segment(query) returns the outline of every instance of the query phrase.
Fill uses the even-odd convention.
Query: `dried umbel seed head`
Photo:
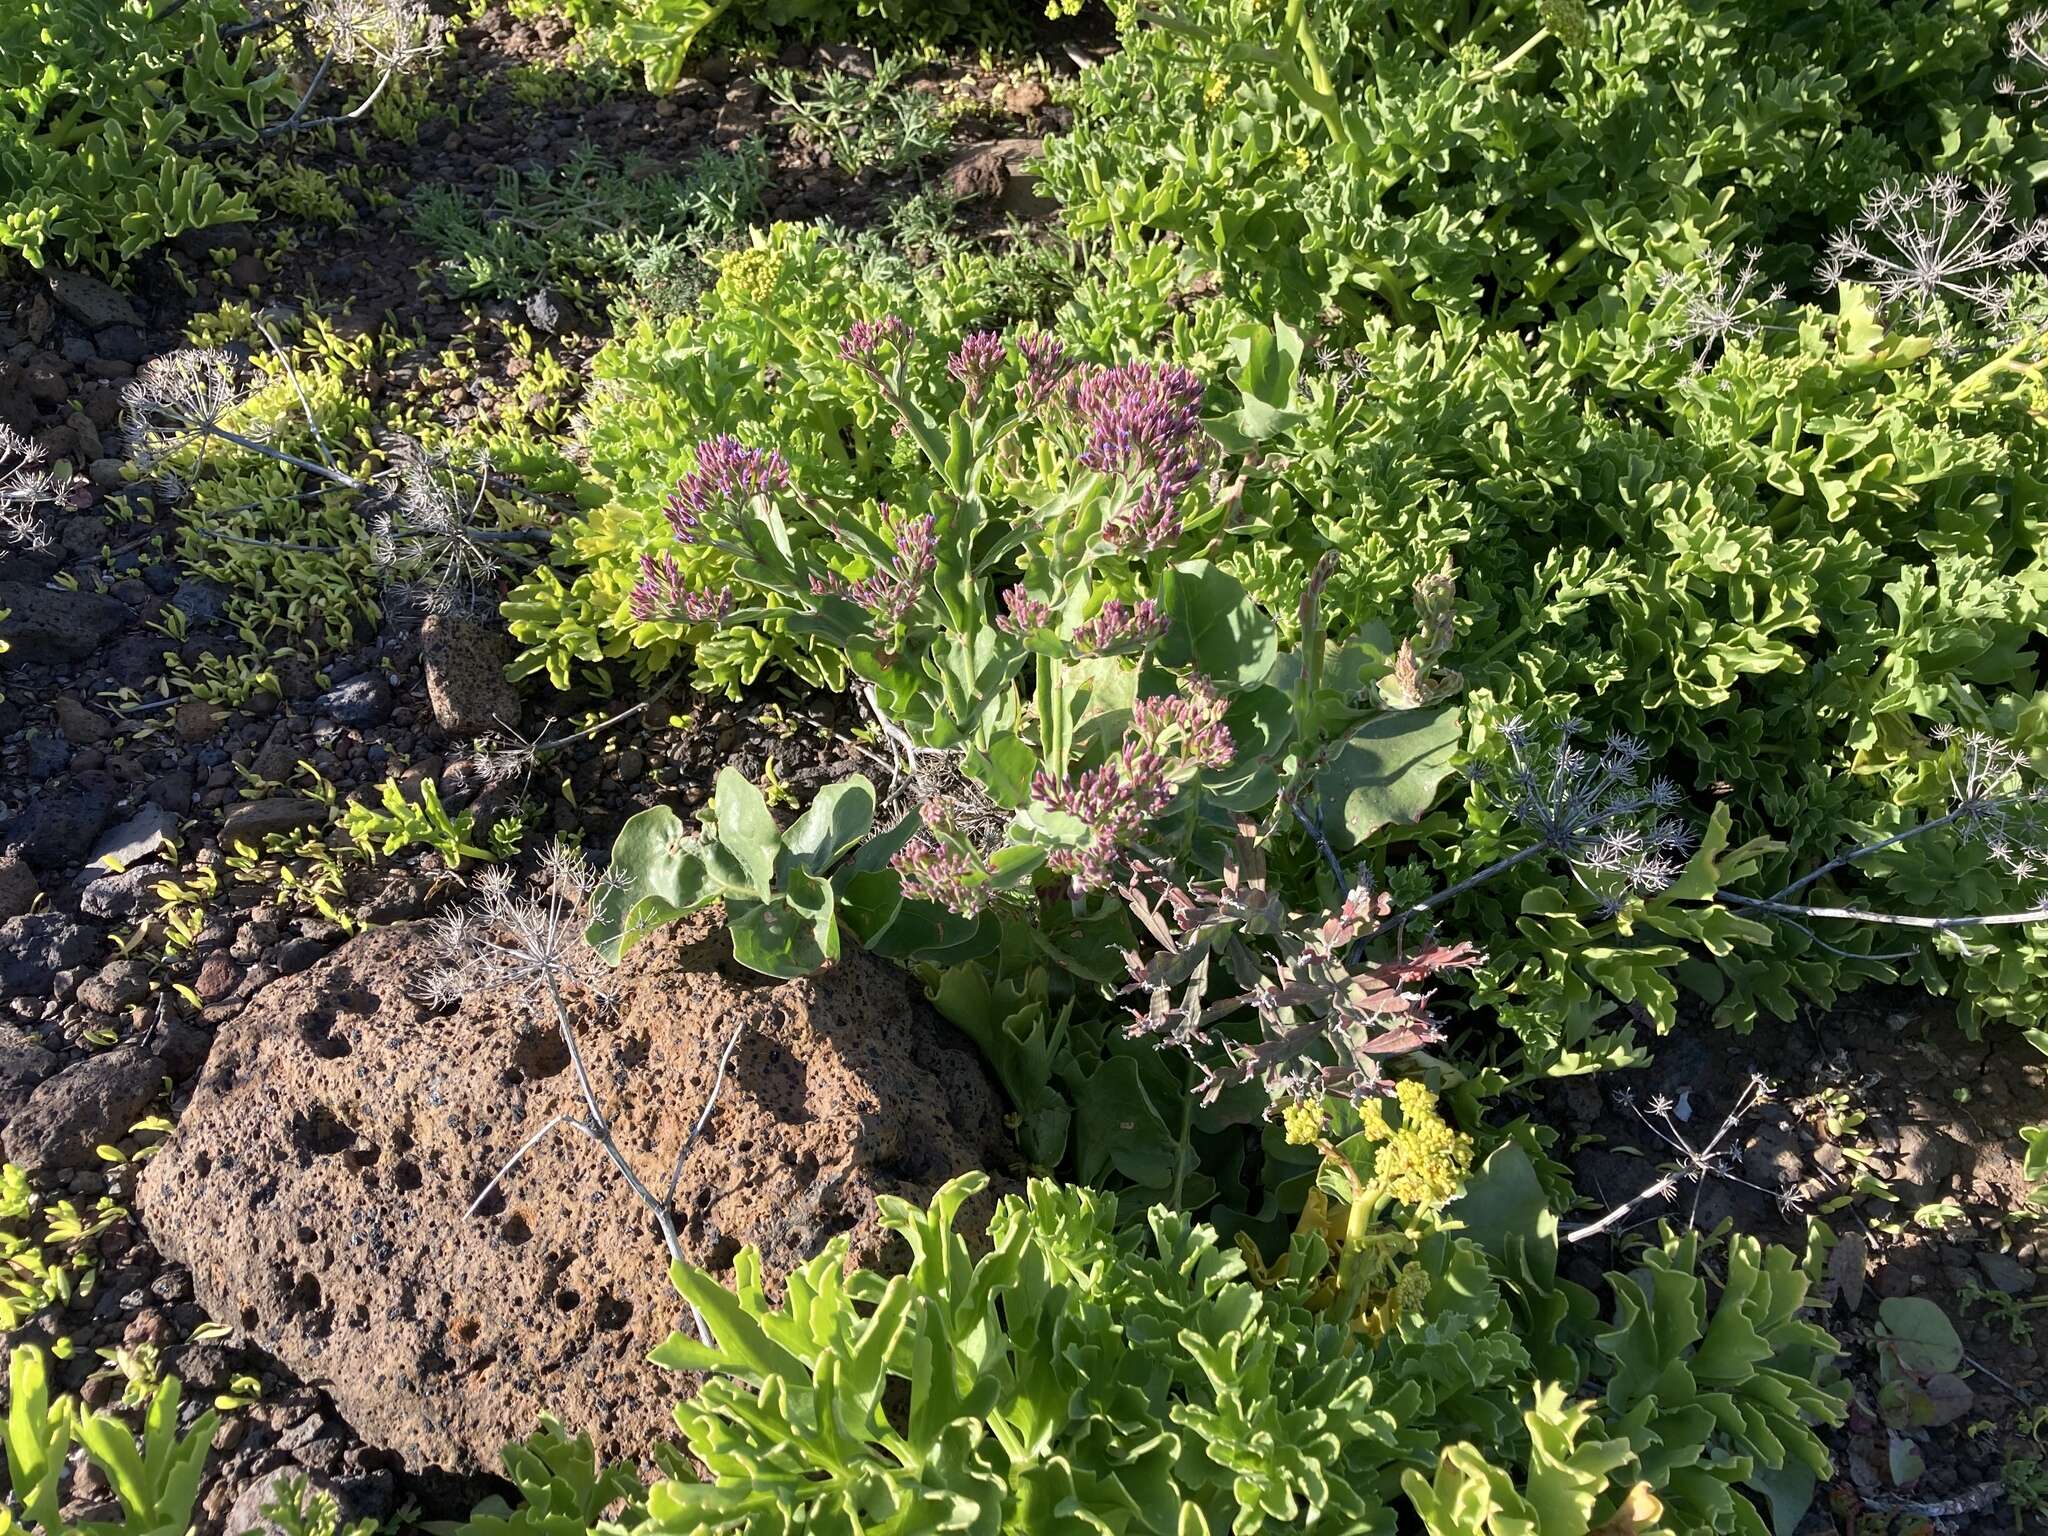
[[[60,487],[45,467],[46,456],[38,446],[6,426],[0,424],[0,541],[33,553],[49,549],[52,540],[37,508],[58,499]]]
[[[445,25],[417,0],[308,0],[301,13],[303,26],[316,44],[322,44],[339,63],[369,66],[381,71],[400,72],[430,57],[439,48]]]
[[[444,454],[431,453],[412,438],[398,437],[385,443],[390,466],[387,494],[369,518],[372,560],[384,574],[390,594],[421,612],[431,614],[477,613],[493,607],[502,563],[481,536],[479,519],[491,471],[487,460],[459,468]]]
[[[2039,782],[2028,754],[1986,732],[1943,726],[1930,733],[1950,754],[1951,813],[1965,844],[1982,847],[1991,861],[2016,881],[2031,882],[2048,876],[2048,787]]]
[[[979,403],[998,369],[1002,366],[1007,354],[1006,344],[1001,334],[985,331],[972,333],[965,337],[947,364],[947,374],[962,385],[967,403],[971,406]]]
[[[606,996],[614,973],[584,936],[602,879],[581,853],[557,842],[547,850],[537,871],[523,884],[505,867],[493,866],[477,878],[473,902],[447,912],[435,922],[434,943],[438,963],[419,980],[415,995],[432,1005],[447,1006],[474,992],[514,991],[527,998],[541,998],[573,988],[601,997]]]
[[[2009,214],[2010,193],[2003,187],[1981,191],[1946,173],[1912,184],[1888,183],[1867,197],[1855,228],[1832,235],[1818,275],[1824,283],[1865,282],[1876,288],[1882,300],[1923,325],[1941,320],[1946,302],[1954,299],[1972,306],[1988,320],[1997,312],[2006,279],[2048,250],[2048,220],[2015,221]]]
[[[2008,30],[2008,49],[2013,71],[1996,82],[1996,90],[2024,104],[2032,104],[2048,98],[2048,10],[2036,10],[2011,23]]]
[[[705,520],[739,509],[756,496],[774,494],[787,488],[791,479],[788,463],[778,451],[753,449],[728,433],[698,443],[695,452],[696,468],[680,480],[664,504],[664,514],[677,541],[690,545],[702,540]]]
[[[1615,731],[1596,752],[1580,744],[1581,726],[1567,720],[1549,743],[1539,744],[1531,727],[1517,716],[1500,727],[1511,753],[1506,791],[1511,814],[1546,847],[1582,869],[1602,873],[1621,888],[1610,899],[1629,892],[1647,894],[1663,889],[1678,877],[1695,838],[1691,827],[1665,812],[1675,810],[1683,798],[1669,779],[1642,777],[1649,750],[1635,738]]]
[[[1704,371],[1718,351],[1724,350],[1731,339],[1752,339],[1774,328],[1768,321],[1774,307],[1784,301],[1787,289],[1779,283],[1759,292],[1761,255],[1751,248],[1737,268],[1729,251],[1711,251],[1693,272],[1667,274],[1660,282],[1660,291],[1680,294],[1682,330],[1666,343],[1671,351],[1692,350],[1694,372]]]
[[[139,468],[152,471],[185,446],[226,431],[226,420],[249,398],[234,359],[218,349],[189,349],[161,356],[146,362],[123,392],[123,420],[132,458]],[[262,422],[237,422],[233,435],[246,440],[259,440],[266,434]]]

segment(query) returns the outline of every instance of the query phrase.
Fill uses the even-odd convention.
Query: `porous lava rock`
[[[308,971],[271,983],[220,1033],[186,1113],[143,1179],[138,1204],[160,1251],[189,1266],[199,1302],[312,1382],[318,1380],[359,1435],[402,1456],[413,1471],[494,1469],[503,1442],[530,1433],[544,1410],[594,1435],[608,1454],[640,1456],[674,1428],[669,1411],[687,1383],[645,1362],[648,1351],[686,1321],[656,1230],[592,1141],[560,1128],[542,1137],[472,1218],[464,1212],[510,1153],[555,1116],[580,1108],[565,1050],[551,1021],[513,995],[474,994],[438,1013],[408,995],[432,959],[430,927],[412,922],[358,936]],[[972,1047],[926,1007],[908,978],[856,951],[818,978],[777,984],[736,969],[717,924],[697,918],[650,937],[625,959],[611,1010],[580,1007],[579,1041],[622,1148],[657,1185],[704,1103],[726,1037],[746,1020],[715,1114],[682,1168],[682,1243],[692,1261],[723,1270],[744,1243],[758,1244],[776,1280],[843,1231],[858,1262],[894,1264],[874,1203],[884,1193],[921,1203],[950,1175],[980,1167],[1002,1176],[1016,1165],[1001,1098]]]

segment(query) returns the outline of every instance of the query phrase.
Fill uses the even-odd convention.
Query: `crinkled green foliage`
[[[261,59],[253,36],[224,42],[222,30],[247,18],[241,0],[198,0],[176,7],[133,0],[11,0],[0,17],[0,252],[12,252],[32,267],[91,265],[104,271],[161,241],[191,229],[254,218],[255,209],[194,146],[210,138],[253,139],[268,107],[289,93],[283,74]]]
[[[2024,372],[1985,373],[1876,315],[1860,290],[1815,291],[1815,250],[1884,179],[1950,168],[2029,200],[2042,135],[1993,91],[2013,7],[1648,1],[1590,9],[1575,29],[1536,5],[1471,10],[1360,0],[1318,6],[1182,0],[1121,13],[1123,50],[1085,77],[1076,132],[1049,147],[1043,175],[1076,232],[1101,236],[1140,277],[1091,298],[1091,324],[1164,328],[1161,290],[1219,283],[1226,296],[1173,323],[1169,351],[1218,380],[1211,405],[1281,471],[1250,488],[1230,565],[1281,619],[1316,559],[1337,551],[1329,611],[1398,631],[1411,584],[1449,556],[1459,579],[1459,634],[1450,659],[1473,688],[1466,750],[1486,756],[1494,723],[1510,711],[1631,732],[1690,793],[1726,803],[1738,838],[1770,837],[1743,889],[1764,895],[1848,845],[1906,828],[1943,801],[1936,725],[1979,727],[2034,752],[2047,746],[2031,642],[2044,614],[2040,387]],[[1542,1064],[1571,1070],[1605,1059],[1595,1023],[1633,984],[1592,991],[1526,959],[1595,945],[1548,878],[1531,871],[1461,902],[1457,926],[1496,956],[1481,990]],[[1782,923],[1767,951],[1744,941],[1671,971],[1742,1027],[1895,970],[1858,956],[1897,947],[1894,934],[1831,926],[1826,946]],[[1907,975],[1963,999],[1965,1020],[2039,1014],[2044,956],[2030,930],[2004,929],[1996,943],[1918,945]],[[1863,869],[1877,905],[1955,914],[2013,905],[1977,847],[1921,841]],[[1793,293],[1750,338],[1691,334],[1684,298],[1711,255],[1751,246]],[[1453,879],[1499,854],[1500,810],[1481,792],[1410,831],[1434,880]],[[1318,345],[1265,345],[1224,391],[1236,320],[1280,312]]]
[[[1078,131],[1050,145],[1043,178],[1072,224],[1134,246],[1163,235],[1183,240],[1252,309],[1314,320],[1326,309],[1424,323],[1478,313],[1497,325],[1546,320],[1610,289],[1632,258],[1700,242],[1773,245],[1772,272],[1798,271],[1827,228],[1852,216],[1865,189],[1927,163],[1967,172],[2005,171],[2040,141],[1993,93],[2013,3],[1879,5],[1873,0],[1814,6],[1771,0],[1640,0],[1584,8],[1578,36],[1563,36],[1536,2],[1481,7],[1382,0],[1174,0],[1158,5],[1119,5],[1121,50],[1086,75]]]
[[[1119,1226],[1109,1196],[1039,1180],[996,1204],[985,1251],[971,1248],[955,1227],[984,1177],[954,1179],[926,1210],[885,1197],[881,1216],[909,1245],[905,1273],[847,1272],[844,1237],[788,1277],[784,1302],[770,1306],[755,1250],[739,1255],[734,1290],[685,1265],[672,1276],[706,1318],[714,1343],[674,1334],[655,1359],[708,1377],[676,1414],[695,1471],[681,1461],[605,1531],[848,1532],[871,1529],[1149,1533],[1426,1530],[1436,1536],[1580,1536],[1626,1528],[1641,1535],[1786,1530],[1828,1463],[1812,1426],[1840,1420],[1844,1398],[1822,1382],[1833,1345],[1799,1315],[1807,1285],[1792,1253],[1738,1238],[1720,1254],[1729,1282],[1710,1300],[1697,1238],[1664,1234],[1635,1270],[1609,1276],[1606,1317],[1591,1293],[1556,1278],[1556,1224],[1544,1205],[1477,1197],[1489,1179],[1535,1180],[1527,1155],[1511,1145],[1495,1156],[1462,1211],[1472,1230],[1429,1235],[1419,1253],[1426,1280],[1384,1333],[1353,1333],[1310,1311],[1299,1284],[1258,1285],[1214,1231],[1162,1206],[1140,1227]],[[587,1447],[546,1486],[587,1488],[597,1466]],[[1526,1332],[1531,1307],[1548,1327]]]
[[[966,34],[988,37],[1005,31],[1001,13],[968,0],[754,0],[737,7],[729,0],[517,0],[515,10],[564,15],[578,25],[580,45],[592,56],[640,72],[649,90],[672,89],[707,41],[746,34],[787,33],[829,41],[853,37],[869,43],[935,42]]]

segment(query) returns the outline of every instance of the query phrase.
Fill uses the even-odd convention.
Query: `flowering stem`
[[[552,970],[544,973],[546,989],[584,1101],[587,1120],[580,1126],[597,1141],[633,1193],[653,1215],[673,1265],[680,1266],[687,1262],[682,1251],[671,1200],[658,1199],[643,1183],[613,1138],[585,1063],[571,1018]],[[709,1347],[714,1341],[705,1320],[693,1302],[687,1302],[700,1341]]]
[[[1959,820],[1966,812],[1959,808],[1932,821],[1924,822],[1906,830],[1856,848],[1838,856],[1780,889],[1768,900],[1780,902],[1837,869],[1848,865],[1864,857]]]
[[[1951,401],[1959,401],[1971,394],[1999,373],[2009,371],[2033,372],[2028,368],[2013,369],[2013,364],[2018,357],[2048,341],[2048,328],[2044,328],[2018,341],[1959,381],[1951,396]]]

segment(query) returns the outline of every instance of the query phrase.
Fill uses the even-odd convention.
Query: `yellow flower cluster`
[[[718,285],[725,294],[759,305],[773,294],[781,278],[784,260],[780,253],[769,249],[752,248],[732,253],[721,262]]]
[[[1395,1096],[1399,1111],[1399,1127],[1389,1125],[1383,1101],[1368,1105],[1362,1113],[1365,1137],[1378,1144],[1375,1163],[1375,1178],[1392,1198],[1411,1207],[1428,1208],[1444,1205],[1458,1194],[1470,1170],[1473,1152],[1471,1138],[1453,1129],[1443,1118],[1434,1096],[1424,1084],[1412,1079],[1399,1082]]]
[[[1287,1145],[1307,1146],[1316,1144],[1323,1134],[1326,1118],[1323,1104],[1318,1100],[1299,1100],[1286,1104],[1282,1110],[1282,1124]]]

